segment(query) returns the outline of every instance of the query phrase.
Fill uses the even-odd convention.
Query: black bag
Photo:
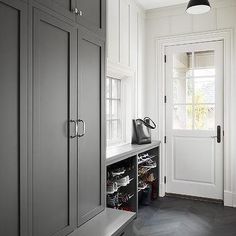
[[[151,134],[150,129],[154,129],[156,128],[156,124],[148,117],[146,117],[142,120],[143,119],[134,119],[133,122],[132,139],[132,144],[146,144],[151,143]],[[151,126],[150,124],[150,120],[152,124]]]

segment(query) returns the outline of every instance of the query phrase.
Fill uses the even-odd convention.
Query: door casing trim
[[[231,85],[233,73],[233,69],[232,65],[233,61],[233,29],[224,29],[220,30],[196,33],[164,37],[155,38],[156,54],[155,78],[158,109],[157,107],[158,113],[159,130],[158,137],[162,142],[160,153],[160,181],[159,192],[161,197],[165,196],[166,190],[166,184],[163,182],[167,172],[166,159],[166,150],[164,141],[166,130],[165,104],[164,99],[166,90],[165,85],[165,63],[164,59],[165,53],[165,48],[168,46],[173,46],[185,44],[216,41],[223,40],[224,50],[224,124],[224,157],[223,155],[224,163],[223,175],[224,185],[224,205],[234,207],[233,189],[234,183],[233,155],[231,148],[232,133],[230,128],[231,126],[231,104],[232,100],[231,95],[233,91]],[[168,136],[167,141],[168,143]]]

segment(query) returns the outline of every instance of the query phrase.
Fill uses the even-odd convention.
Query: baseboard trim
[[[164,183],[160,183],[159,186],[159,197],[164,197],[165,195],[165,184]]]
[[[188,195],[177,194],[171,193],[166,193],[166,196],[169,197],[174,197],[178,198],[191,200],[198,201],[213,203],[219,204],[223,204],[223,200],[215,199],[200,197]]]
[[[234,207],[232,206],[234,206],[233,201],[233,193],[229,191],[224,191],[224,206]]]
[[[236,208],[236,193],[231,194],[233,195],[233,207]]]

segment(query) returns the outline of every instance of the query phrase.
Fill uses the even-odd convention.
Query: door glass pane
[[[193,87],[193,80],[191,79],[174,79],[173,82],[173,95],[174,103],[192,103]]]
[[[195,77],[202,77],[215,76],[215,68],[203,68],[199,69],[201,68],[196,68],[194,71]]]
[[[194,128],[197,130],[215,130],[215,72],[216,74],[215,67],[215,54],[212,50],[209,51],[194,52],[194,110]]]
[[[176,129],[192,129],[193,114],[192,109],[192,105],[174,105],[173,118],[173,128]]]
[[[214,51],[201,51],[191,53],[187,52],[177,53],[173,55],[173,109],[173,129],[211,130],[214,130],[215,124],[215,95],[216,91],[215,84],[215,73],[216,75],[215,64]]]
[[[204,78],[199,78],[195,79],[194,85],[195,89],[195,94],[194,98],[195,100],[195,104],[204,103],[215,103],[215,78],[211,78],[203,77]]]
[[[202,104],[200,105],[195,105],[194,115],[195,117],[194,121],[194,125],[196,130],[214,130],[215,128],[215,105],[208,105]]]
[[[194,52],[194,74],[195,76],[199,76],[199,70],[201,70],[201,72],[210,73],[210,72],[214,73],[214,69],[215,65],[214,60],[214,51],[202,51],[200,52]],[[208,70],[211,69],[213,70]]]
[[[182,53],[178,53],[174,54],[173,59],[173,77],[176,78],[185,78],[191,76],[192,76],[192,57],[192,53],[188,52],[180,52]]]

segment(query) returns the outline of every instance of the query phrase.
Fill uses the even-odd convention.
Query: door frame
[[[162,142],[160,153],[161,154],[160,161],[160,187],[159,191],[161,197],[165,196],[166,190],[165,177],[167,172],[166,153],[166,148],[164,143],[166,132],[165,100],[165,95],[166,91],[165,82],[166,77],[165,72],[165,48],[168,46],[172,46],[184,44],[216,41],[223,40],[224,54],[224,66],[223,70],[224,76],[224,125],[224,152],[223,156],[224,166],[223,172],[224,174],[223,178],[224,184],[224,195],[223,200],[225,206],[235,206],[236,203],[233,198],[233,176],[233,154],[231,150],[231,141],[232,133],[230,129],[231,125],[231,111],[230,111],[232,88],[231,84],[233,73],[233,67],[231,66],[233,61],[233,42],[232,38],[233,34],[233,29],[224,29],[222,30],[211,31],[205,32],[188,34],[156,38],[155,42],[156,50],[156,75],[155,73],[156,81],[156,93],[157,95],[158,113],[159,131],[157,135]]]

